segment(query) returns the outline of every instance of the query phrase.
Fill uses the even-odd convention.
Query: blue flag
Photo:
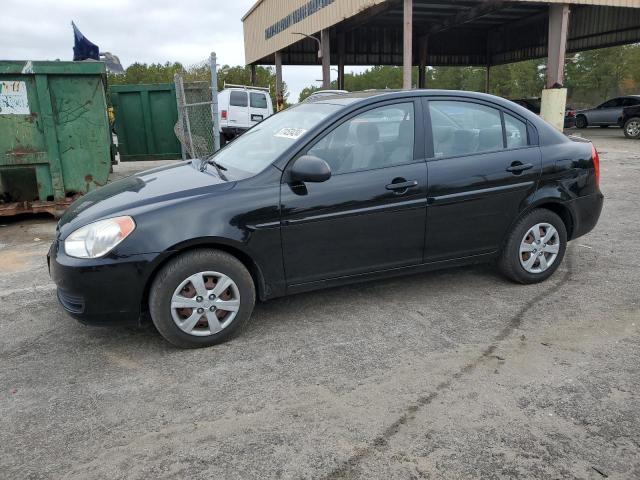
[[[74,22],[71,23],[74,31],[74,49],[73,47],[74,54],[73,61],[80,61],[88,59],[99,60],[99,47],[90,41],[79,31]]]

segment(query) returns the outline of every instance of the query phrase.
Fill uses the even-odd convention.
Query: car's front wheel
[[[153,323],[164,338],[178,347],[187,348],[207,347],[228,340],[250,318],[255,302],[255,288],[251,275],[240,261],[228,253],[212,249],[203,249],[187,252],[172,260],[159,271],[152,284],[149,297],[149,307]]]
[[[624,126],[624,133],[627,138],[636,139],[640,138],[640,117],[633,117],[626,122]]]
[[[529,284],[541,282],[550,277],[560,265],[565,253],[567,241],[567,232],[565,224],[558,215],[548,209],[537,209],[530,212],[520,219],[512,229],[506,240],[498,261],[498,267],[505,276],[518,283]]]
[[[577,115],[575,122],[576,128],[581,129],[587,128],[588,124],[586,117],[583,115],[579,115],[578,117]]]

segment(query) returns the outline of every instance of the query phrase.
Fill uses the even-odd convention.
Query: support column
[[[411,89],[412,85],[412,64],[413,54],[412,50],[413,40],[413,0],[403,0],[403,19],[403,89]]]
[[[276,83],[276,109],[278,112],[282,110],[284,106],[283,90],[282,73],[282,56],[281,51],[277,51],[275,54]]]
[[[330,45],[330,33],[328,29],[321,30],[321,40],[322,62],[322,85],[323,89],[329,89],[331,83],[330,74],[331,70]]]
[[[340,33],[338,37],[338,89],[344,90],[345,88],[345,37],[344,33]]]
[[[420,48],[418,78],[418,88],[422,89],[426,88],[426,72],[428,52],[428,37],[425,36],[420,39]]]
[[[558,85],[564,85],[564,69],[569,18],[569,5],[553,5],[549,6],[548,57],[547,73],[546,88],[552,88]]]
[[[256,66],[257,65],[253,64],[251,66],[251,85],[253,86],[257,86],[257,75]]]
[[[491,66],[489,63],[486,65],[485,80],[485,93],[489,93],[490,91],[490,72]]]
[[[563,131],[567,94],[567,89],[563,87],[564,83],[564,68],[569,20],[569,6],[560,4],[549,6],[548,47],[546,89],[542,91],[541,112],[541,117],[560,131]]]
[[[492,35],[490,31],[487,34],[485,54],[486,58],[485,86],[485,93],[490,93],[490,73],[492,57],[491,58],[492,52]]]

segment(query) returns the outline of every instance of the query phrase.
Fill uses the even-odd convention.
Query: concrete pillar
[[[251,85],[253,86],[257,86],[257,75],[256,66],[257,65],[253,64],[251,66]]]
[[[413,40],[413,0],[403,0],[403,51],[403,89],[411,89],[412,85],[412,62],[413,54],[412,50]]]
[[[548,58],[546,88],[551,88],[558,85],[564,85],[564,69],[569,18],[569,6],[565,4],[555,4],[549,6],[548,45]]]
[[[282,55],[280,51],[276,51],[275,54],[276,83],[276,109],[278,112],[282,110],[284,106],[283,88],[282,75]]]
[[[331,70],[330,45],[330,33],[328,29],[321,30],[321,40],[322,62],[322,85],[323,89],[329,89],[331,84],[330,75]]]
[[[428,38],[424,37],[420,39],[420,47],[418,79],[418,88],[422,89],[426,88],[426,72],[428,52]]]
[[[345,77],[344,79],[345,71],[345,37],[344,32],[338,36],[338,89],[345,90]]]
[[[549,5],[548,43],[548,53],[546,87],[542,92],[541,111],[541,117],[561,132],[563,128],[567,96],[567,91],[564,87],[564,69],[569,18],[569,6],[565,4]]]

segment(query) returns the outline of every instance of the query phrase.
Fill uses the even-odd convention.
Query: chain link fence
[[[210,64],[213,82],[199,81],[190,82],[185,80],[184,75],[178,73],[174,77],[178,115],[178,120],[174,128],[175,133],[182,146],[182,153],[183,159],[190,158],[205,158],[213,154],[219,147],[219,136],[217,139],[217,87],[214,94],[211,86],[217,84],[217,76],[214,53],[210,59],[194,68],[204,68]]]

